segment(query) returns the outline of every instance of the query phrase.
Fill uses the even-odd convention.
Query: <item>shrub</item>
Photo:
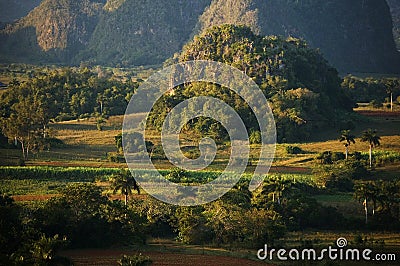
[[[118,265],[123,266],[144,266],[151,265],[152,263],[151,259],[147,256],[144,256],[141,254],[137,255],[133,255],[131,256],[123,255],[122,258],[117,261]]]
[[[72,115],[64,113],[60,113],[55,119],[55,121],[59,122],[68,121],[75,119],[76,117]]]
[[[155,145],[152,150],[152,159],[159,159],[161,160],[166,159],[166,156],[163,149],[162,145]]]
[[[144,149],[146,148],[142,145],[144,144],[143,136],[141,133],[137,132],[134,132],[130,133],[126,133],[126,135],[124,137],[124,141],[125,141],[124,145],[124,149],[127,151],[125,152],[134,153],[146,150]]]
[[[324,151],[317,156],[317,159],[320,160],[320,163],[325,164],[332,164],[335,162],[337,162],[345,159],[345,154],[341,152],[338,152]]]
[[[250,134],[249,138],[250,144],[260,144],[262,143],[262,139],[261,132],[259,131],[252,131]]]
[[[353,191],[354,185],[353,181],[348,177],[346,176],[340,176],[333,174],[331,174],[320,179],[320,181],[325,182],[324,186],[328,189],[332,189],[340,191],[345,192]]]
[[[345,154],[341,152],[333,152],[331,156],[332,156],[332,161],[334,162],[338,161],[346,159],[345,158]]]
[[[122,154],[109,152],[108,154],[107,152],[107,157],[108,161],[113,162],[119,163],[123,163],[125,162],[125,158]]]
[[[300,147],[296,146],[286,146],[286,153],[289,154],[303,154],[304,152]]]
[[[377,100],[373,100],[370,102],[370,106],[372,106],[374,108],[379,108],[383,107],[383,106],[382,102],[381,102]]]
[[[49,148],[64,148],[66,146],[64,142],[62,140],[55,138],[47,138],[46,140],[45,138],[46,144],[46,146],[47,144]]]
[[[331,164],[333,163],[332,158],[332,152],[330,151],[325,151],[321,153],[317,156],[318,161],[319,159],[320,161],[320,163],[323,164]]]

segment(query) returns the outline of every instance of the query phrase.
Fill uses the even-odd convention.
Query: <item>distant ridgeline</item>
[[[78,64],[82,62],[95,65],[125,66],[158,64],[170,57],[176,52],[196,34],[208,27],[221,24],[234,24],[247,25],[254,31],[262,35],[277,35],[290,36],[304,39],[312,48],[319,48],[328,61],[341,72],[367,72],[390,73],[400,72],[400,55],[396,48],[393,36],[390,10],[386,0],[300,0],[168,0],[144,0],[138,1],[126,0],[43,0],[40,5],[20,20],[6,27],[0,33],[0,62],[11,62]]]

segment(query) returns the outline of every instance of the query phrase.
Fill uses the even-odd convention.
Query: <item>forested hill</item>
[[[392,24],[390,10],[385,0],[331,0],[327,1],[311,0],[288,0],[284,1],[280,0],[215,0],[200,19],[199,30],[215,25],[226,23],[245,24],[263,35],[277,34],[287,36],[292,36],[305,39],[309,45],[315,48],[320,48],[325,57],[342,72],[348,71],[375,72],[389,72],[399,70],[400,64],[400,56],[396,49],[392,34]]]
[[[256,32],[264,35],[271,34],[304,38],[313,48],[319,48],[329,62],[343,72],[400,72],[400,56],[396,49],[393,37],[390,10],[385,0],[331,0],[327,1],[311,0],[168,0],[43,0],[40,5],[19,21],[7,27],[0,34],[0,62],[14,62],[79,64],[83,62],[102,65],[125,66],[161,63],[183,47],[182,46],[205,27],[223,23],[246,24]]]

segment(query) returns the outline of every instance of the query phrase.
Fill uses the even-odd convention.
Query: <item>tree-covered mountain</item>
[[[34,62],[45,62],[68,63],[76,54],[80,50],[86,47],[95,28],[103,5],[102,0],[43,0],[39,7],[30,12],[27,16],[8,26],[1,32],[5,40],[1,45],[2,58],[9,61]]]
[[[274,36],[262,36],[253,33],[249,27],[226,24],[206,29],[200,34],[195,36],[193,41],[184,46],[183,51],[176,56],[175,60],[182,62],[196,60],[209,60],[221,62],[235,67],[243,71],[257,83],[270,102],[277,127],[278,141],[291,142],[307,140],[311,133],[327,126],[337,127],[339,128],[350,120],[347,116],[352,109],[352,103],[340,87],[340,79],[336,70],[332,68],[318,51],[310,48],[304,41],[292,37],[286,38]],[[195,83],[176,87],[172,95],[165,95],[158,101],[149,117],[152,124],[156,128],[162,128],[168,110],[186,99],[199,96],[210,96],[219,98],[236,110],[246,125],[250,132],[257,131],[258,124],[249,108],[243,100],[228,89],[214,84]],[[203,118],[188,123],[194,130],[198,129],[198,134],[207,132],[211,136],[223,135],[219,125],[211,119]],[[185,117],[185,113],[180,114]]]
[[[293,0],[272,0],[268,1],[260,0],[214,0],[210,6],[199,19],[199,30],[212,26],[226,23],[243,24],[248,26],[264,35],[277,34],[285,36],[291,36],[304,39],[314,48],[319,48],[330,63],[336,67],[342,72],[348,71],[377,72],[390,72],[398,70],[400,66],[400,54],[396,52],[392,34],[392,23],[389,8],[385,0],[332,0],[328,1],[312,0],[303,1]]]
[[[181,48],[184,43],[187,42],[197,22],[198,17],[209,3],[210,0],[137,0],[133,1],[129,0],[109,0],[105,6],[97,26],[86,49],[79,54],[75,61],[88,61],[95,64],[110,65],[142,65],[157,64],[163,61]]]
[[[389,7],[385,0],[331,0],[327,1],[311,0],[304,1],[292,0],[173,0],[168,1],[158,0],[43,0],[40,5],[23,18],[0,32],[0,60],[4,62],[16,62],[78,64],[82,62],[93,64],[125,66],[160,63],[174,54],[195,34],[210,26],[229,23],[248,25],[254,31],[263,35],[276,35],[291,36],[305,39],[314,48],[319,48],[329,62],[343,72],[400,72],[400,56],[396,49],[392,32],[392,24]]]

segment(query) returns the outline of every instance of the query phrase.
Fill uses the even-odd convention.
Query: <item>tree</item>
[[[369,155],[370,167],[372,167],[372,148],[380,145],[380,136],[377,135],[377,131],[375,130],[369,129],[365,131],[364,131],[361,138],[361,141],[370,143],[369,144]]]
[[[339,139],[340,142],[344,142],[345,150],[345,154],[347,160],[348,157],[348,150],[351,143],[355,144],[355,136],[351,134],[350,135],[350,130],[343,130]]]
[[[124,194],[125,200],[124,198],[125,204],[126,206],[128,201],[128,196],[132,194],[132,189],[135,189],[140,195],[140,190],[139,186],[134,178],[129,171],[130,170],[122,170],[121,172],[113,176],[111,186],[115,195],[119,190],[123,196]]]
[[[43,147],[44,131],[45,127],[43,124],[43,120],[41,116],[44,113],[39,103],[33,97],[29,95],[25,97],[21,95],[18,102],[12,105],[11,109],[12,111],[11,115],[7,118],[1,118],[3,134],[11,140],[15,140],[20,142],[24,160],[28,160],[29,152]]]
[[[373,201],[373,214],[375,214],[376,202],[376,201],[378,197],[378,191],[374,185],[370,183],[364,183],[356,186],[354,195],[356,199],[358,199],[361,203],[361,200],[364,207],[365,217],[365,224],[368,224],[368,204],[370,200]]]
[[[291,180],[286,179],[281,176],[277,176],[275,177],[271,177],[265,181],[264,182],[262,190],[257,201],[264,205],[265,201],[268,201],[269,195],[273,194],[272,195],[272,202],[276,202],[280,205],[285,196],[289,195],[292,189],[294,189],[294,186]]]
[[[24,236],[21,232],[23,232],[22,217],[22,206],[18,206],[11,197],[4,194],[0,190],[0,265],[12,265],[10,255],[16,252],[21,246]]]
[[[396,90],[396,89],[400,88],[400,84],[398,79],[394,79],[394,78],[392,79],[388,79],[384,80],[385,87],[386,89],[386,93],[390,95],[390,106],[392,112],[393,110],[393,94]]]

